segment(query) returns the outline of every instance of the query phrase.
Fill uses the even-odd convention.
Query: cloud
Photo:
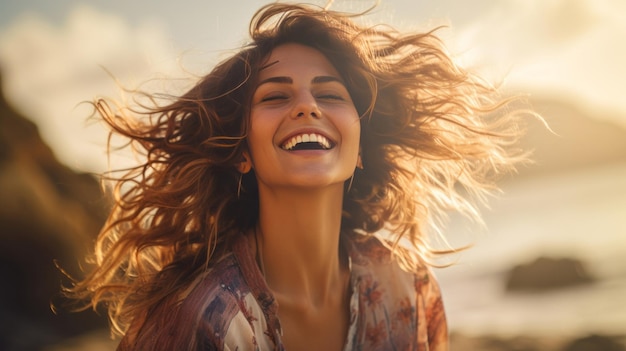
[[[623,95],[626,78],[626,45],[626,3],[619,0],[510,0],[500,2],[488,12],[478,17],[473,23],[458,29],[454,46],[461,54],[462,60],[467,64],[477,66],[493,78],[506,78],[506,87],[529,89],[539,92],[573,96],[581,101],[586,101],[588,106],[618,111],[626,116],[626,100]]]
[[[102,67],[109,71],[125,86],[132,87],[155,76],[156,71],[170,76],[180,71],[177,62],[177,53],[163,26],[156,22],[143,22],[133,26],[116,16],[99,12],[89,7],[78,7],[71,12],[61,26],[55,26],[32,14],[21,17],[0,36],[0,66],[2,70],[4,90],[8,100],[19,110],[38,124],[44,138],[55,150],[61,161],[75,168],[93,171],[102,171],[105,167],[104,146],[106,139],[105,129],[98,125],[87,126],[87,118],[91,110],[79,102],[90,101],[96,96],[119,96],[115,82]]]

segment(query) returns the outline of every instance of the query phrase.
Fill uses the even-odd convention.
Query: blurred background
[[[486,230],[453,216],[445,233],[453,247],[473,243],[474,247],[456,256],[454,266],[437,270],[452,332],[453,350],[623,350],[626,337],[626,78],[626,2],[619,0],[384,0],[364,21],[369,24],[387,23],[404,30],[426,30],[445,24],[439,33],[458,62],[502,86],[506,94],[526,93],[533,108],[546,119],[555,134],[532,120],[523,146],[534,150],[535,164],[521,169],[518,175],[502,181],[503,193],[494,198],[484,212]],[[106,213],[107,203],[93,174],[131,162],[124,154],[110,159],[105,156],[106,132],[99,122],[86,119],[92,111],[84,102],[99,96],[120,97],[116,80],[124,87],[178,93],[247,41],[248,20],[266,0],[213,1],[183,0],[168,2],[105,0],[77,1],[20,0],[0,3],[0,264],[0,350],[112,350],[117,343],[108,338],[106,318],[90,313],[52,312],[49,305],[64,278],[54,265],[56,260],[71,273],[80,273],[80,259],[89,249]],[[369,8],[375,1],[345,0],[334,3],[334,9],[356,12]]]

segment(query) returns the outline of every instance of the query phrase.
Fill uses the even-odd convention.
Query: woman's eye
[[[321,94],[323,95],[318,95],[319,100],[320,99],[331,100],[344,100],[344,99],[341,95],[333,94]]]
[[[287,99],[287,96],[283,95],[270,95],[261,99],[261,102],[267,102],[281,100]]]

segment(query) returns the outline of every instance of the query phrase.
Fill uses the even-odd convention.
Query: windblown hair
[[[145,154],[145,163],[116,177],[115,202],[108,221],[97,239],[94,270],[83,280],[66,289],[68,296],[89,301],[94,308],[101,303],[107,306],[114,332],[124,334],[134,318],[139,318],[160,302],[184,290],[228,250],[233,237],[255,226],[258,218],[258,194],[253,170],[241,178],[238,167],[247,148],[250,105],[260,69],[273,49],[284,43],[299,43],[316,49],[326,56],[341,75],[361,118],[361,155],[364,168],[357,171],[344,199],[342,233],[352,235],[372,235],[383,230],[389,247],[400,261],[410,268],[441,252],[432,249],[427,238],[432,223],[452,209],[475,216],[475,204],[494,188],[491,176],[511,171],[522,157],[510,149],[521,134],[514,114],[506,113],[506,105],[495,88],[457,66],[433,32],[404,34],[385,26],[366,27],[357,24],[350,15],[303,5],[272,4],[259,9],[250,24],[251,43],[218,65],[185,94],[167,103],[142,108],[113,108],[114,104],[104,100],[94,101],[98,114],[112,127],[112,133],[128,138],[131,144]]]

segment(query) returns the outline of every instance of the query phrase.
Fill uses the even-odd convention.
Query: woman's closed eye
[[[320,94],[316,97],[319,99],[330,100],[335,100],[344,101],[345,99],[344,97],[339,94]]]
[[[264,97],[259,101],[263,102],[267,102],[284,100],[288,99],[288,96],[283,94],[272,94]]]

